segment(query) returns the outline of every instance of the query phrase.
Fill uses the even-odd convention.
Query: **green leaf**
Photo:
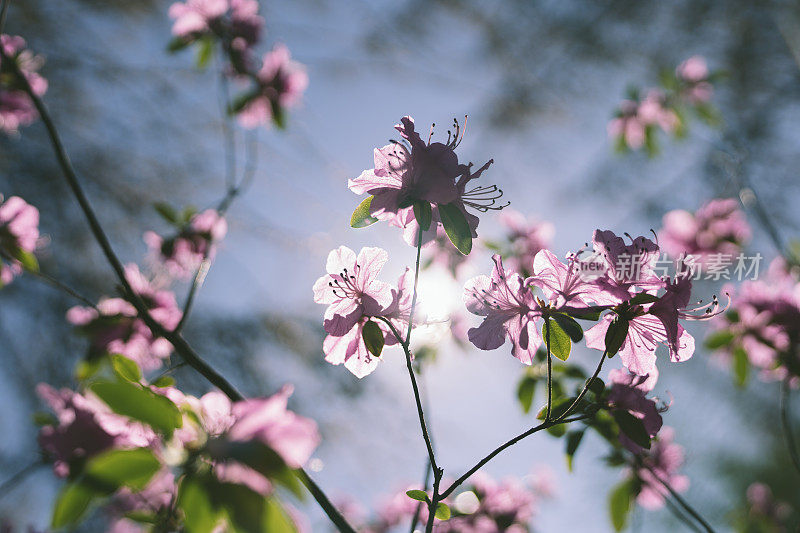
[[[366,227],[378,221],[378,219],[370,215],[371,203],[374,197],[372,196],[367,196],[356,208],[351,217],[350,224],[352,228],[361,228]]]
[[[743,387],[747,381],[749,373],[749,360],[746,352],[742,347],[738,347],[733,350],[733,365],[735,382],[739,387]]]
[[[619,351],[626,339],[629,327],[628,321],[618,316],[610,324],[605,336],[605,343],[606,353],[609,358],[612,357]]]
[[[187,476],[182,481],[179,488],[177,500],[178,507],[184,512],[184,527],[188,533],[211,533],[216,527],[219,521],[219,513],[213,506],[205,484],[198,480]]]
[[[557,438],[563,437],[567,430],[566,424],[556,424],[558,425],[551,426],[546,429],[548,433]]]
[[[729,345],[735,339],[735,334],[729,330],[721,330],[713,333],[706,338],[705,343],[706,347],[712,350],[721,348]]]
[[[166,397],[131,383],[123,381],[118,382],[100,381],[91,385],[90,389],[115,412],[128,417],[142,422],[150,426],[155,430],[162,433],[169,438],[175,429],[182,426],[182,416],[176,405]]]
[[[555,320],[549,318],[543,323],[542,330],[542,336],[552,355],[565,362],[569,357],[571,349],[571,344],[569,335],[563,330]]]
[[[175,383],[175,379],[170,376],[165,375],[157,378],[152,384],[152,386],[160,388],[165,388],[173,386]]]
[[[47,412],[37,411],[32,414],[32,418],[35,425],[41,427],[41,426],[54,425],[52,426],[58,425],[58,420],[54,414]]]
[[[75,375],[79,381],[84,381],[95,375],[101,368],[105,358],[101,358],[91,358],[80,360],[76,366]]]
[[[572,473],[573,467],[573,458],[584,436],[585,430],[577,430],[575,431],[571,431],[567,434],[566,443],[566,458],[568,470]]]
[[[610,306],[591,306],[586,308],[577,308],[569,310],[569,315],[574,318],[583,320],[598,321],[602,313],[610,308]]]
[[[179,224],[179,216],[176,210],[169,204],[165,202],[157,202],[153,204],[154,208],[163,219],[168,222],[172,224]]]
[[[524,413],[529,414],[535,394],[537,379],[531,376],[524,376],[519,382],[517,390],[517,396]]]
[[[417,222],[423,231],[429,230],[432,222],[432,211],[430,202],[418,200],[414,203],[413,208],[414,215]]]
[[[142,490],[160,468],[161,464],[149,449],[143,448],[125,450],[113,449],[89,460],[84,470],[84,475],[91,484],[98,484],[102,487],[109,487],[115,489],[125,486],[135,491]]]
[[[168,51],[173,53],[181,50],[185,48],[192,43],[192,39],[187,39],[183,37],[176,37],[171,40],[167,47]]]
[[[605,389],[605,383],[601,378],[597,377],[592,380],[587,380],[586,385],[591,392],[598,396],[602,394]]]
[[[14,252],[13,256],[22,266],[26,270],[34,273],[39,272],[39,266],[38,261],[34,254],[23,249],[18,247]]]
[[[137,363],[120,354],[114,354],[112,357],[112,365],[116,374],[123,379],[132,382],[137,383],[141,380],[142,376],[141,370]]]
[[[430,501],[425,491],[413,489],[406,491],[406,495],[410,498],[417,501],[426,502],[426,503]]]
[[[451,204],[438,205],[438,210],[442,224],[447,235],[450,240],[459,251],[464,255],[469,255],[472,248],[472,239],[471,230],[463,212],[456,204]]]
[[[633,484],[630,480],[626,480],[615,487],[610,494],[609,499],[609,506],[611,521],[616,532],[622,531],[626,527],[634,495],[633,492]]]
[[[220,439],[215,439],[208,442],[206,449],[211,458],[218,461],[232,460],[246,465],[273,481],[287,488],[300,498],[304,495],[302,488],[295,472],[289,468],[279,454],[268,446],[256,440],[244,442],[230,442]]]
[[[213,56],[215,43],[213,38],[209,37],[205,37],[198,42],[196,65],[200,70],[205,70]]]
[[[362,330],[362,338],[369,352],[378,357],[380,357],[385,341],[383,331],[376,322],[368,319]]]
[[[451,512],[449,507],[445,503],[439,502],[437,505],[435,513],[435,518],[445,521],[451,517]]]
[[[629,305],[640,305],[652,303],[660,299],[656,296],[645,292],[642,292],[637,294],[628,301]]]
[[[234,115],[238,113],[244,109],[249,103],[259,96],[258,90],[251,90],[244,93],[240,94],[236,96],[231,104],[229,104],[227,111],[229,115]]]
[[[646,449],[650,449],[650,436],[644,426],[643,422],[625,410],[617,409],[613,411],[612,416],[619,426],[621,431],[636,444]]]
[[[52,524],[53,529],[77,525],[85,516],[92,502],[99,495],[96,491],[90,487],[80,482],[72,482],[64,486],[57,498],[53,509]]]
[[[294,523],[278,501],[274,498],[270,498],[266,501],[266,505],[264,510],[265,514],[263,523],[264,527],[263,531],[271,533],[295,533],[297,529]]]
[[[263,496],[244,485],[229,483],[215,483],[210,485],[210,493],[213,503],[219,508],[223,509],[226,513],[233,531],[245,533],[264,531],[263,525],[265,517],[265,509],[266,501]]]
[[[551,419],[557,418],[562,415],[575,400],[576,397],[563,396],[553,400],[551,408]],[[544,420],[546,413],[547,407],[545,404],[537,414],[537,419]],[[576,408],[576,411],[586,403],[584,399]]]
[[[559,313],[555,313],[551,316],[558,324],[564,332],[566,332],[570,339],[575,343],[580,342],[583,338],[583,331],[580,325],[571,317],[567,315]]]

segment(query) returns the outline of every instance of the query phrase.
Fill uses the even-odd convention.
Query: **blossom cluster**
[[[295,492],[299,490],[292,470],[303,467],[321,440],[315,422],[286,409],[293,387],[286,386],[273,396],[233,401],[217,390],[197,398],[179,391],[169,369],[150,379],[174,350],[170,342],[148,327],[133,302],[133,294],[122,297],[104,297],[95,305],[70,308],[66,318],[89,338],[89,349],[77,372],[80,384],[76,390],[40,384],[36,390],[54,414],[40,417],[39,445],[58,476],[68,480],[56,504],[52,527],[73,527],[85,514],[91,501],[104,501],[111,519],[111,531],[143,531],[155,523],[171,530],[184,523],[193,532],[192,516],[202,516],[209,528],[247,530],[254,521],[286,524],[289,530],[298,530],[298,518],[278,499],[274,488],[279,484]],[[196,213],[188,209],[181,217],[169,216],[180,231],[167,239],[149,231],[145,236],[160,275],[154,279],[143,274],[135,263],[125,266],[125,280],[152,319],[167,331],[177,330],[183,314],[168,283],[185,278],[203,262],[213,260],[214,249],[227,230],[225,220],[215,209]],[[20,200],[6,202],[9,221],[3,234],[28,251],[36,240],[35,224],[37,211]],[[62,509],[74,504],[75,492],[87,501],[80,511]],[[118,470],[121,464],[137,464],[136,471]]]
[[[700,264],[707,263],[711,257],[734,257],[750,239],[752,232],[744,214],[735,199],[728,198],[711,200],[703,205],[694,213],[684,210],[673,210],[664,215],[662,228],[659,232],[659,244],[664,251],[674,257],[689,255],[695,257]]]
[[[650,156],[658,152],[657,130],[678,137],[684,135],[686,127],[686,108],[690,109],[703,120],[712,124],[717,121],[716,112],[710,103],[713,92],[713,82],[717,75],[709,71],[705,59],[699,56],[693,56],[683,62],[672,72],[662,73],[662,87],[648,89],[642,92],[637,89],[629,92],[628,98],[621,103],[613,118],[608,125],[608,135],[615,140],[617,149],[623,151],[645,148]]]
[[[242,127],[249,129],[274,123],[282,128],[285,122],[285,110],[294,106],[298,103],[308,83],[308,78],[304,67],[291,59],[289,49],[279,43],[258,59],[255,49],[260,42],[263,31],[264,19],[258,13],[260,4],[255,0],[188,0],[172,4],[168,13],[174,21],[172,29],[174,39],[169,48],[175,52],[192,44],[198,44],[198,65],[204,67],[218,44],[228,60],[224,74],[238,83],[249,85],[229,106],[230,112],[236,115]]]
[[[797,355],[797,347],[800,340],[800,281],[796,267],[791,267],[780,257],[771,262],[765,279],[746,281],[738,286],[729,285],[725,289],[735,295],[734,303],[728,312],[721,315],[713,322],[718,329],[705,341],[710,348],[719,350],[725,357],[733,362],[739,380],[743,382],[746,377],[748,365],[758,369],[762,378],[769,380],[779,380],[788,379],[796,385],[800,374],[800,360]]]
[[[231,513],[227,516],[220,511],[226,494],[230,497],[274,499],[275,484],[287,483],[282,470],[299,468],[308,460],[319,442],[319,436],[315,422],[287,410],[287,401],[293,389],[286,387],[271,397],[232,402],[220,392],[210,392],[199,398],[185,395],[171,385],[162,387],[139,380],[131,382],[119,377],[120,381],[96,380],[79,393],[68,389],[56,390],[42,383],[37,390],[56,416],[40,428],[39,442],[45,456],[53,462],[55,474],[70,481],[61,494],[74,490],[88,491],[90,499],[107,499],[112,531],[142,531],[151,523],[173,524],[193,522],[190,513],[205,512],[211,528],[229,521],[238,526],[249,517]],[[110,477],[115,473],[102,470],[116,459],[135,462],[140,467],[135,479]],[[208,492],[207,509],[197,509],[191,495],[200,488]],[[123,393],[139,402],[138,406],[120,404]],[[60,523],[57,509],[53,526],[69,525],[73,522]],[[146,411],[148,406],[159,409],[160,414]],[[164,424],[164,416],[172,418],[169,424]]]
[[[493,256],[495,265],[491,276],[480,276],[469,281],[465,287],[464,297],[468,310],[485,318],[480,326],[469,330],[469,340],[480,349],[489,350],[498,348],[508,339],[512,345],[512,354],[523,363],[530,364],[543,341],[542,329],[551,316],[585,317],[589,310],[605,312],[598,324],[586,331],[586,346],[611,354],[619,351],[623,364],[636,375],[648,375],[655,371],[656,348],[662,345],[668,348],[670,359],[676,363],[692,357],[695,345],[693,337],[681,326],[681,320],[706,319],[720,312],[716,298],[708,305],[690,306],[692,284],[688,270],[682,269],[672,278],[656,276],[652,265],[659,252],[658,244],[645,237],[631,238],[629,244],[610,231],[596,230],[593,237],[594,252],[604,267],[593,277],[582,276],[578,265],[582,252],[569,253],[564,263],[548,249],[538,252],[532,265],[533,275],[526,278],[515,272],[505,271],[500,255]],[[618,269],[620,257],[632,258],[637,267],[633,277],[630,271]],[[619,346],[609,347],[609,338],[619,333]]]
[[[152,257],[157,263],[162,263],[166,268],[170,276],[177,279],[186,280],[193,276],[200,267],[203,260],[212,261],[215,255],[217,243],[222,240],[227,232],[227,223],[224,217],[217,211],[213,209],[209,209],[197,214],[189,213],[186,220],[173,220],[178,232],[173,236],[165,238],[152,231],[144,233],[144,240],[150,249]]]
[[[25,40],[21,37],[2,34],[0,40],[4,55],[9,58],[9,62],[15,62],[16,70],[7,62],[0,60],[0,130],[7,134],[16,134],[21,126],[31,125],[39,116],[36,107],[25,89],[25,81],[35,95],[40,96],[44,95],[48,87],[48,81],[38,73],[44,62],[43,58],[27,49]],[[17,75],[17,71],[21,72],[25,80],[20,80]]]

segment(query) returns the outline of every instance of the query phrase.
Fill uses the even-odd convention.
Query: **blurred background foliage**
[[[287,133],[259,131],[257,179],[251,193],[231,210],[231,232],[212,271],[186,335],[202,354],[248,394],[266,394],[289,380],[297,385],[294,408],[319,420],[323,434],[321,484],[332,493],[349,493],[369,505],[377,495],[414,481],[425,462],[399,360],[364,382],[322,361],[320,311],[311,304],[310,288],[332,246],[374,244],[390,247],[398,272],[412,254],[388,228],[354,234],[345,223],[357,201],[344,182],[371,164],[371,147],[382,145],[398,117],[410,113],[423,123],[471,113],[462,155],[477,161],[495,157],[491,180],[501,184],[516,209],[556,223],[558,253],[580,246],[597,226],[644,234],[668,208],[693,208],[713,196],[736,196],[743,186],[753,187],[786,239],[797,235],[800,102],[800,6],[793,2],[678,0],[671,2],[414,0],[391,2],[304,0],[262,3],[270,41],[286,41],[299,61],[308,64],[311,82],[303,108],[291,115]],[[13,2],[5,32],[21,35],[48,60],[42,72],[51,82],[46,98],[76,167],[119,254],[127,261],[142,261],[144,229],[165,230],[151,205],[157,201],[206,207],[222,196],[225,154],[221,136],[217,71],[197,72],[189,54],[168,56],[169,26],[166,1],[33,0]],[[689,363],[662,366],[662,382],[676,400],[665,419],[689,453],[690,498],[722,531],[744,499],[745,488],[754,480],[770,484],[778,497],[800,508],[800,495],[779,430],[777,386],[752,380],[743,391],[736,388],[727,372],[700,350]],[[35,457],[35,429],[28,416],[40,407],[32,389],[39,380],[66,386],[85,347],[63,318],[73,301],[26,276],[0,292],[0,470],[5,478]],[[114,280],[61,178],[41,124],[23,130],[20,138],[0,139],[0,192],[22,196],[42,211],[41,230],[50,240],[41,258],[42,268],[93,298],[114,292]],[[514,384],[521,370],[504,351],[464,355],[449,342],[427,379],[441,455],[468,441],[446,467],[459,470],[494,442],[530,422],[514,404]],[[719,131],[699,126],[684,142],[666,142],[660,158],[614,156],[604,126],[628,86],[656,84],[658,71],[697,53],[730,74],[714,96],[725,123]],[[617,478],[591,462],[593,453],[585,443],[574,474],[558,473],[559,501],[539,512],[539,530],[606,531],[605,492]],[[0,514],[15,523],[43,525],[56,483],[42,471],[0,502]],[[494,465],[495,473],[524,475],[537,463],[557,464],[561,445],[544,436]],[[676,526],[666,511],[635,515],[634,531],[674,530]],[[193,393],[207,388],[192,372],[182,368],[175,375]],[[773,256],[769,241],[759,233],[751,249]],[[491,234],[496,225],[485,216],[481,235]],[[308,508],[317,525],[319,511]]]

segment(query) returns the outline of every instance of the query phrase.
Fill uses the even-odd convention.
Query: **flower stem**
[[[549,317],[546,316],[544,324],[545,326],[545,340],[547,351],[547,403],[545,421],[549,421],[551,417],[552,403],[552,357],[550,345],[550,328]]]
[[[423,230],[421,224],[418,233],[418,240],[416,250],[415,272],[413,294],[411,307],[409,313],[409,318],[407,331],[404,344],[409,345],[413,323],[413,319],[418,296],[418,284],[419,276],[422,241]]]
[[[782,381],[781,386],[780,412],[781,416],[782,427],[788,450],[793,464],[796,470],[800,473],[800,457],[798,454],[797,446],[791,425],[790,404],[790,386],[788,378]]]
[[[413,367],[412,360],[413,356],[409,348],[408,343],[402,340],[402,336],[395,326],[389,320],[384,317],[375,317],[387,325],[402,347],[405,352],[407,367],[411,382],[416,404],[420,424],[423,437],[427,450],[431,467],[433,470],[435,480],[440,469],[436,462],[435,454],[425,420],[423,407],[421,402],[421,398]]]

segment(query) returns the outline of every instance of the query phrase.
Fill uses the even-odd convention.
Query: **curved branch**
[[[34,104],[46,128],[58,162],[67,183],[77,200],[94,236],[122,286],[126,295],[137,310],[140,317],[154,333],[170,341],[177,351],[187,363],[232,400],[237,401],[243,400],[244,396],[226,379],[201,358],[181,336],[167,330],[153,319],[140,296],[133,291],[125,276],[124,267],[116,255],[93,209],[80,184],[50,115],[42,100],[35,94],[16,63],[10,59],[1,46],[0,57],[11,69]],[[354,533],[353,529],[325,495],[303,470],[300,476],[317,502],[322,508],[333,523],[344,533]],[[2,10],[7,8],[8,0],[4,0]]]

